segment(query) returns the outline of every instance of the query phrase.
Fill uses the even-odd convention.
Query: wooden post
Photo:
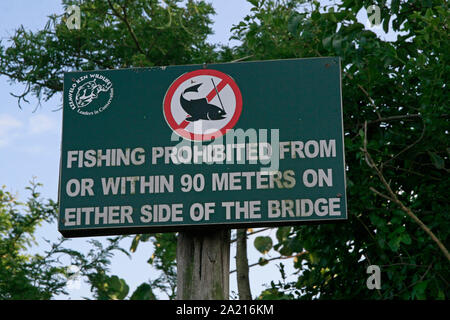
[[[230,229],[209,229],[206,231],[199,231],[179,232],[177,242],[177,299],[180,300],[229,300],[229,277],[230,243]]]
[[[239,296],[239,300],[252,300],[251,293],[249,277],[249,269],[247,253],[247,229],[237,229],[236,250],[236,262],[237,280],[237,284]]]

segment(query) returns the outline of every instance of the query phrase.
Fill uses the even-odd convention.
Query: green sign
[[[340,62],[338,58],[315,58],[253,62],[128,69],[66,73],[64,79],[63,127],[59,192],[60,209],[59,230],[65,237],[78,236],[175,231],[198,227],[226,226],[230,227],[271,226],[309,222],[343,220],[347,218],[341,93]]]

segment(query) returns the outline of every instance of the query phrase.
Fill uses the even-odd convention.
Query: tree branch
[[[437,245],[449,262],[450,260],[450,255],[447,249],[444,245],[428,227],[413,213],[411,209],[405,206],[402,201],[399,200],[395,192],[391,189],[390,185],[386,180],[384,176],[372,158],[370,154],[367,149],[367,120],[365,123],[364,130],[365,134],[364,139],[363,148],[361,148],[369,165],[376,173],[387,191],[389,195],[385,195],[379,192],[375,189],[371,187],[372,191],[386,199],[390,200],[398,205],[401,209],[403,211],[427,233],[430,237]]]
[[[247,239],[249,236],[253,236],[252,235],[266,231],[270,229],[274,229],[272,228],[263,228],[259,230],[253,232],[247,233]],[[237,240],[237,238],[230,240],[230,243],[236,242]]]
[[[355,216],[360,223],[361,223],[364,228],[368,233],[371,238],[375,241],[376,239],[375,237],[364,222],[359,217],[356,213]]]
[[[288,256],[280,256],[272,258],[266,259],[265,258],[265,262],[268,262],[276,260],[280,260],[289,259],[301,256],[310,252],[307,251],[303,251],[303,252],[294,255]],[[250,265],[249,264],[249,268],[259,265],[261,264],[258,262],[257,262]],[[235,270],[233,270],[229,272],[231,274],[237,271]]]
[[[423,139],[425,133],[425,129],[426,129],[425,123],[423,123],[423,127],[422,132],[419,138],[411,144],[407,146],[399,152],[394,156],[382,163],[381,168],[385,167],[383,166],[385,165],[399,156],[403,153],[410,149],[417,144]]]
[[[122,16],[114,7],[110,0],[107,0],[109,5],[113,12],[115,16],[121,20],[126,26],[136,46],[136,47],[139,51],[140,52],[147,57],[148,57],[146,52],[142,49],[136,36],[127,18],[126,7],[121,7],[123,12]]]
[[[423,116],[420,114],[405,114],[407,115],[402,115],[386,117],[377,119],[378,120],[373,120],[368,122],[368,125],[377,123],[382,122],[386,122],[396,120],[402,120],[409,119],[420,118]]]
[[[237,237],[236,260],[237,280],[238,292],[240,300],[252,300],[250,285],[249,276],[249,268],[247,254],[247,229],[237,229]]]
[[[418,172],[411,170],[399,167],[396,167],[392,165],[386,165],[386,167],[388,167],[393,168],[393,169],[402,171],[416,175],[421,177],[425,177],[429,179],[431,179],[437,181],[441,181],[442,179],[437,178],[430,175],[427,176]]]
[[[430,263],[425,272],[417,281],[413,283],[406,287],[402,290],[396,294],[397,296],[404,292],[410,288],[423,281],[426,275],[427,275],[431,268],[433,264],[434,263]]]
[[[3,71],[0,70],[0,75],[3,75],[11,79],[13,79],[20,82],[26,82],[32,84],[37,85],[41,87],[45,87],[51,90],[58,92],[63,90],[63,87],[61,83],[49,83],[50,80],[56,80],[53,78],[51,78],[46,81],[42,82],[35,80],[30,80],[23,76],[24,75],[17,74],[13,74]]]
[[[369,189],[376,194],[390,201],[393,201],[394,203],[394,199],[376,190],[375,188],[371,187]]]
[[[368,99],[371,105],[374,109],[378,117],[378,119],[381,119],[381,115],[380,115],[379,111],[378,111],[374,101],[369,94],[365,88],[363,87],[358,83],[357,86],[364,94]],[[350,80],[354,80],[354,78],[350,73],[346,72],[344,73]]]

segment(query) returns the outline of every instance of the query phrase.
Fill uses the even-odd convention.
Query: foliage
[[[259,236],[255,238],[254,243],[255,248],[260,252],[264,254],[268,252],[271,249],[273,244],[272,239],[271,237],[265,236]]]
[[[62,90],[63,73],[69,71],[143,67],[211,62],[219,59],[219,54],[214,50],[216,46],[206,43],[206,37],[212,33],[210,15],[214,14],[212,6],[204,1],[189,1],[182,6],[179,0],[121,0],[117,1],[101,0],[88,0],[81,2],[73,0],[63,0],[64,9],[73,4],[80,6],[81,18],[81,29],[69,29],[66,25],[67,15],[51,15],[44,29],[36,32],[27,31],[21,26],[7,42],[7,46],[0,42],[0,73],[8,77],[10,81],[24,83],[26,88],[22,94],[17,95],[20,108],[30,93],[40,99],[47,100]],[[151,288],[165,292],[169,298],[175,298],[176,280],[175,258],[176,238],[175,234],[156,234],[154,235],[138,235],[134,238],[130,251],[135,251],[139,241],[152,241],[155,251],[149,261],[161,274],[155,279],[141,285],[131,295],[132,299],[156,298]],[[77,256],[75,251],[64,251],[78,258],[72,262],[83,270],[79,271],[89,279],[95,296],[100,299],[121,299],[126,297],[128,292],[126,283],[114,276],[109,276],[96,264],[89,265],[89,271],[84,271],[88,258],[103,264],[110,258],[109,250],[119,249],[118,239],[110,240],[110,246],[100,249],[99,241],[90,241],[94,248],[87,257]],[[102,256],[94,256],[101,251]]]
[[[73,4],[80,6],[81,18],[81,28],[70,30],[66,25],[67,15],[51,15],[44,29],[36,32],[27,31],[21,26],[7,42],[7,46],[0,42],[0,73],[8,77],[10,81],[24,83],[26,88],[22,94],[17,95],[20,108],[30,94],[34,95],[39,99],[47,100],[62,90],[63,73],[69,71],[107,69],[200,63],[215,61],[219,57],[214,45],[206,44],[206,37],[212,33],[210,15],[214,14],[212,6],[204,1],[189,1],[182,6],[179,0],[167,0],[163,2],[155,0],[88,0],[81,2],[73,0],[63,0],[64,9]],[[131,295],[131,299],[140,299],[155,298],[152,288],[161,290],[170,298],[174,298],[176,286],[175,254],[176,242],[176,234],[156,234],[154,235],[137,235],[134,239],[130,251],[135,252],[138,242],[151,240],[155,248],[154,254],[148,262],[161,272],[159,277],[141,285]],[[121,299],[126,297],[128,292],[126,283],[114,276],[109,276],[100,268],[110,257],[108,250],[119,249],[117,238],[106,248],[99,248],[100,243],[92,240],[93,250],[85,257],[67,249],[65,253],[78,257],[72,262],[83,270],[79,271],[89,279],[95,296],[100,299]],[[87,262],[88,258],[101,264],[92,264],[84,271]],[[97,252],[102,252],[102,256],[95,256]]]
[[[141,234],[134,236],[130,249],[131,252],[135,252],[139,243],[150,241],[153,245],[154,250],[152,255],[147,262],[154,267],[158,271],[160,271],[159,276],[155,279],[141,285],[136,291],[142,292],[141,295],[146,295],[152,297],[152,300],[155,296],[152,290],[156,289],[166,294],[169,299],[175,299],[176,293],[177,276],[176,269],[176,251],[177,237],[175,233],[158,233],[154,234]]]
[[[31,194],[25,203],[20,202],[3,187],[0,192],[0,299],[50,299],[58,295],[67,294],[67,283],[74,275],[71,267],[77,268],[79,277],[87,278],[97,298],[102,298],[109,294],[110,298],[116,297],[114,292],[120,292],[114,285],[115,278],[106,276],[107,267],[110,263],[110,259],[116,250],[121,250],[118,246],[118,239],[110,239],[108,246],[104,248],[100,242],[91,239],[92,247],[87,254],[71,249],[66,246],[67,239],[61,239],[55,242],[43,239],[50,248],[42,253],[30,253],[35,250],[34,246],[38,244],[35,234],[39,227],[54,222],[57,216],[57,204],[51,200],[43,201],[38,190],[41,185],[33,181],[27,189]],[[105,292],[100,289],[109,284],[113,285],[113,289]],[[70,265],[63,264],[65,260],[70,261]]]
[[[124,280],[116,276],[107,276],[103,271],[99,271],[101,272],[96,273],[91,276],[90,280],[97,284],[94,288],[96,297],[99,300],[123,300],[127,295],[129,291],[129,287]]]
[[[120,246],[121,237],[106,238],[106,246],[99,241],[94,239],[87,240],[90,248],[86,255],[80,252],[66,247],[58,249],[56,252],[70,256],[71,260],[71,266],[75,267],[78,271],[79,280],[84,279],[90,284],[94,299],[103,300],[118,300],[125,299],[129,292],[129,287],[124,280],[114,275],[111,276],[107,274],[111,263],[111,259],[117,251],[121,252],[128,256],[130,254]]]
[[[422,299],[426,298],[443,299],[449,297],[449,261],[423,229],[407,215],[404,209],[386,197],[387,191],[362,151],[365,141],[375,163],[403,205],[414,212],[424,224],[430,228],[443,244],[448,243],[449,213],[448,197],[449,183],[449,95],[447,90],[449,65],[448,20],[449,11],[446,1],[394,1],[389,5],[384,1],[343,1],[340,5],[322,6],[318,1],[263,1],[253,1],[252,13],[234,27],[234,38],[242,41],[243,45],[235,50],[237,55],[250,55],[256,60],[326,56],[339,56],[342,60],[343,98],[349,220],[341,224],[293,227],[277,233],[278,243],[273,246],[283,256],[295,256],[294,266],[298,271],[298,280],[288,285],[280,281],[261,294],[261,298],[321,298]],[[397,32],[396,40],[386,41],[358,21],[356,13],[370,5],[378,5],[381,9],[381,23],[384,30]],[[380,265],[382,274],[382,289],[370,291],[365,286],[367,265]]]
[[[211,21],[209,17],[214,12],[211,6],[203,1],[188,1],[185,7],[178,6],[179,0],[165,0],[165,6],[156,0],[87,0],[80,2],[76,0],[62,0],[64,9],[71,5],[80,5],[81,23],[80,29],[69,29],[65,23],[68,18],[64,15],[51,15],[44,29],[36,32],[27,31],[24,27],[20,27],[11,38],[7,40],[8,46],[0,42],[0,73],[6,76],[13,82],[20,82],[26,85],[25,91],[18,96],[19,107],[23,101],[27,102],[27,95],[32,94],[41,99],[47,100],[63,89],[63,73],[71,71],[142,67],[210,62],[215,60],[214,46],[205,43],[206,37],[212,32],[210,27]]]
[[[8,192],[4,188],[0,189],[0,299],[49,299],[52,295],[62,293],[65,285],[64,269],[56,265],[54,256],[55,246],[43,255],[34,255],[23,253],[27,248],[33,244],[35,240],[33,235],[37,227],[45,221],[55,220],[56,204],[51,201],[44,203],[39,201],[38,184],[27,188],[32,194],[25,204],[18,202],[13,195]]]
[[[283,227],[277,230],[275,245],[262,237],[254,244],[263,254],[273,249],[285,257],[293,256],[297,279],[289,282],[280,264],[282,279],[261,294],[261,298],[279,299],[310,298],[338,299],[349,298],[372,299],[449,299],[449,261],[430,237],[407,213],[405,208],[412,211],[444,244],[449,243],[448,192],[450,188],[449,170],[449,79],[448,4],[441,0],[418,1],[344,0],[337,4],[324,6],[316,1],[300,1],[249,0],[253,6],[250,14],[233,28],[233,38],[242,41],[236,48],[218,48],[205,42],[210,30],[212,6],[202,1],[188,1],[187,7],[178,6],[178,1],[166,1],[167,7],[154,0],[121,0],[112,2],[105,0],[86,0],[81,3],[82,25],[81,30],[68,30],[63,16],[51,16],[46,28],[34,33],[20,27],[8,42],[8,47],[0,42],[0,73],[27,86],[25,92],[18,96],[19,105],[30,93],[46,100],[62,89],[62,76],[64,71],[198,63],[214,61],[229,61],[246,57],[256,60],[334,56],[341,57],[349,219],[345,223],[310,226]],[[155,298],[152,288],[158,287],[173,298],[175,289],[175,234],[136,235],[130,251],[136,250],[139,241],[153,241],[156,254],[148,261],[162,272],[160,277],[138,287],[130,298]],[[51,296],[51,292],[61,290],[61,283],[50,276],[59,275],[59,269],[38,272],[35,277],[48,273],[43,287],[35,286],[25,257],[16,252],[12,262],[2,261],[2,266],[10,262],[17,271],[17,288],[35,288],[37,295]],[[98,298],[125,298],[129,290],[120,278],[105,275],[94,265],[85,273],[93,283],[93,290]],[[381,29],[396,32],[395,40],[385,40],[358,20],[357,15],[370,5],[378,5],[381,10]],[[367,265],[380,265],[382,274],[380,290],[367,290]],[[385,179],[403,206],[389,199],[388,191],[381,178]],[[0,225],[13,226],[7,214],[2,214]],[[28,240],[15,244],[13,235],[9,240],[17,252]],[[98,261],[105,262],[109,257],[104,249]],[[378,175],[368,158],[369,154],[382,175]],[[9,212],[10,208],[5,203],[1,212]],[[65,6],[79,2],[64,0]],[[260,258],[261,265],[268,263],[268,259]],[[117,245],[117,240],[111,239],[111,246]],[[10,266],[0,272],[11,272]],[[20,229],[14,234],[25,234]],[[80,266],[87,262],[80,259]]]

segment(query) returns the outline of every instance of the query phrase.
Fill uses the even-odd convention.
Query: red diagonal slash
[[[217,94],[215,89],[213,89],[206,97],[208,102],[210,102],[216,95]],[[227,84],[228,83],[224,80],[220,80],[222,81],[216,87],[218,92],[220,92]]]
[[[212,89],[208,95],[207,94],[206,98],[209,103],[216,95],[217,94],[215,89]],[[224,80],[221,80],[217,86],[216,85],[217,91],[218,92],[220,92],[227,84],[228,83]],[[184,129],[188,126],[190,122],[185,120],[183,120],[178,126],[179,129]]]

